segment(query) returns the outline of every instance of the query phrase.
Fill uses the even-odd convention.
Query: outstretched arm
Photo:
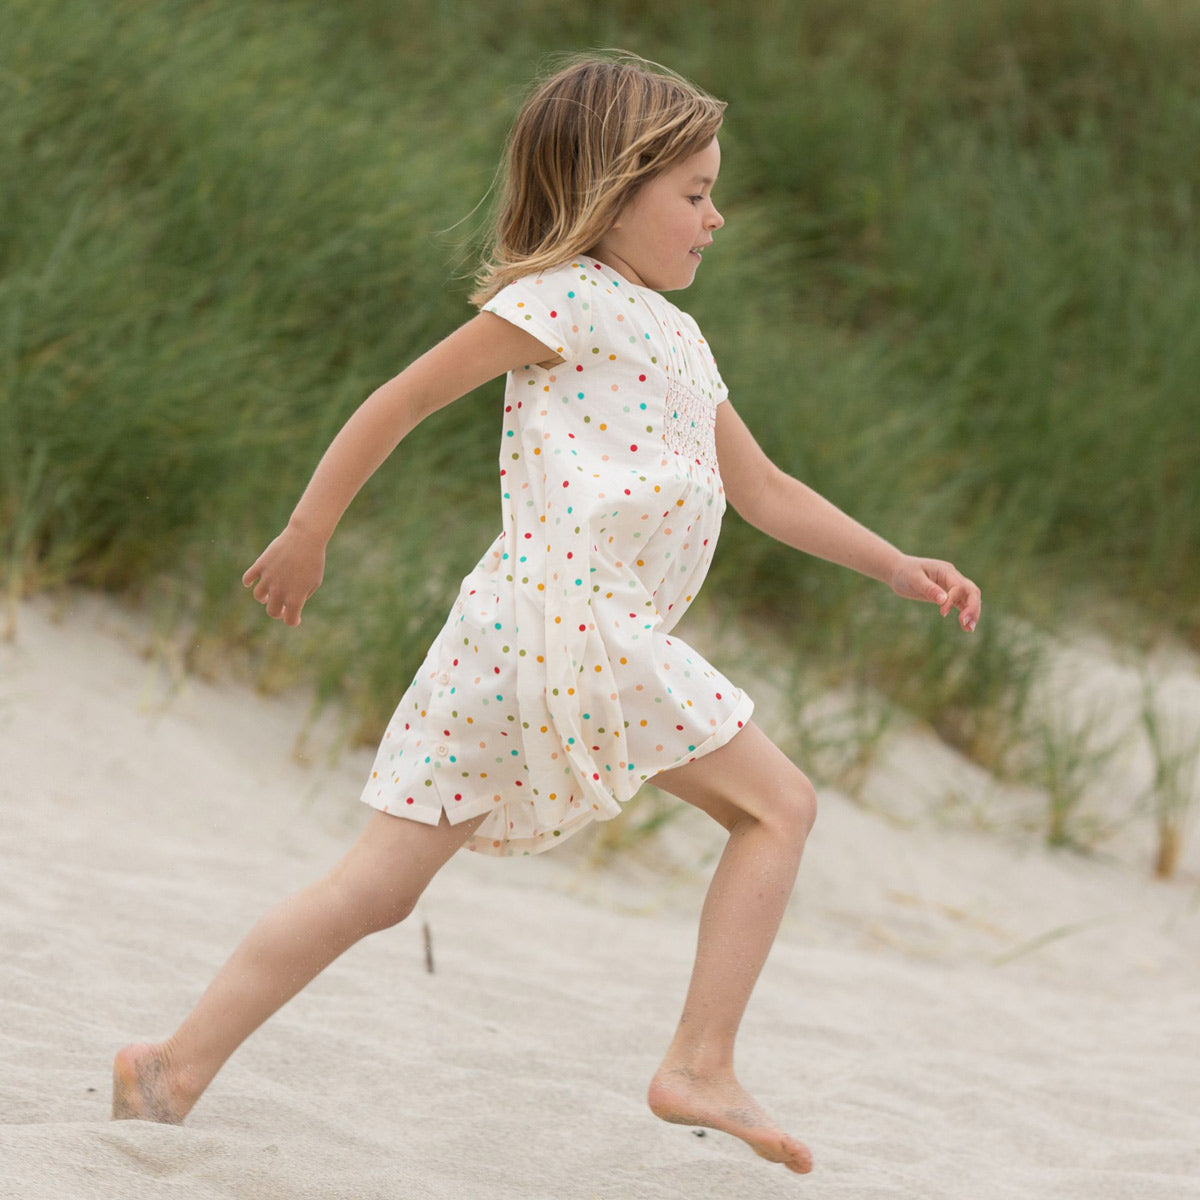
[[[788,546],[847,567],[888,584],[899,595],[936,604],[943,616],[957,608],[961,627],[969,633],[975,629],[981,610],[980,589],[947,561],[908,556],[850,517],[803,483],[782,471],[766,456],[729,402],[719,404],[716,427],[717,454],[728,501],[746,521]]]
[[[302,607],[323,578],[326,545],[343,513],[359,490],[399,443],[421,420],[496,376],[527,363],[540,361],[552,353],[540,341],[494,314],[481,313],[412,363],[407,369],[372,393],[348,420],[327,449],[283,532],[275,539],[244,574],[243,581],[270,616],[293,626],[300,624]]]

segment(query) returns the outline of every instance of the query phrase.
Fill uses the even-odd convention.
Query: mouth
[[[703,255],[703,251],[713,244],[711,240],[691,249],[689,253],[694,256],[699,260],[702,260]]]

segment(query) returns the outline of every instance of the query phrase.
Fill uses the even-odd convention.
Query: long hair
[[[524,104],[510,133],[502,162],[500,197],[488,252],[479,271],[471,301],[480,307],[514,279],[559,265],[595,246],[642,184],[707,146],[719,130],[726,105],[673,72],[630,54],[620,52],[610,56],[590,55],[578,58],[539,85]]]

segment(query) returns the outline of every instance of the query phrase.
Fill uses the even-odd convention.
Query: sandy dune
[[[826,1200],[1168,1200],[1200,1196],[1200,880],[1194,849],[1174,883],[1152,881],[1137,845],[1099,858],[1049,853],[1010,833],[978,830],[932,801],[948,779],[988,804],[989,781],[916,733],[889,742],[865,793],[881,800],[867,809],[827,791],[792,909],[745,1024],[739,1072],[764,1103],[813,1146],[818,1168],[805,1180],[783,1175],[732,1140],[655,1122],[642,1097],[682,999],[706,868],[719,843],[704,819],[687,812],[602,869],[590,834],[539,859],[496,861],[463,855],[436,880],[415,922],[357,947],[241,1050],[182,1129],[107,1121],[109,1059],[125,1040],[165,1035],[260,910],[331,863],[366,815],[355,801],[369,753],[300,762],[293,752],[306,715],[303,701],[265,700],[244,688],[171,678],[135,623],[102,601],[23,605],[17,642],[0,649],[0,1196],[31,1200],[102,1197],[268,1200],[644,1200],[812,1196]],[[430,924],[436,970],[426,972],[420,921]]]

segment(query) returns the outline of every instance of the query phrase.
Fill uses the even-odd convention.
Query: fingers
[[[975,584],[960,573],[952,564],[935,560],[926,560],[921,564],[923,592],[925,598],[938,607],[940,614],[944,617],[956,608],[959,613],[959,623],[964,632],[974,632],[981,614],[981,591]]]
[[[962,599],[956,602],[959,612],[959,622],[965,632],[974,632],[981,615],[982,602],[980,589],[969,580],[965,580],[963,589],[964,593]]]
[[[267,616],[273,619],[281,620],[288,626],[295,627],[301,624],[301,611],[308,596],[303,596],[296,600],[292,600],[281,586],[273,589],[268,579],[262,572],[260,559],[245,572],[242,577],[243,586],[253,588],[252,594],[255,600],[264,605]]]
[[[925,563],[914,563],[916,578],[902,590],[902,594],[907,594],[913,598],[922,599],[939,607],[943,616],[947,614],[952,604],[950,594],[938,579],[943,573],[940,568],[946,565],[930,561]]]
[[[960,575],[958,581],[951,586],[944,602],[940,607],[941,615],[946,616],[953,608],[959,611],[959,623],[964,632],[974,632],[981,613],[981,591],[973,582]]]
[[[944,617],[948,610],[949,598],[947,593],[940,584],[926,575],[925,599],[938,606]]]
[[[264,582],[260,580],[253,593],[256,600],[264,604],[267,616],[273,619],[281,620],[288,626],[295,627],[301,623],[301,612],[307,596],[294,601],[281,591],[272,591]]]
[[[322,583],[325,560],[325,540],[288,527],[274,539],[242,576],[242,584],[251,589],[255,600],[264,606],[267,616],[290,627],[300,626],[302,609]]]
[[[284,624],[293,627],[301,624],[301,613],[304,603],[304,599],[293,604],[288,602],[282,597],[269,593],[260,598],[256,592],[256,599],[265,606],[266,616],[276,620],[282,620]]]

